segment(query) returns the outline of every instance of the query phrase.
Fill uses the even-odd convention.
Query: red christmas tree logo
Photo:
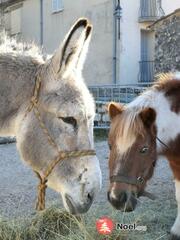
[[[96,228],[99,233],[103,235],[107,235],[111,234],[114,228],[114,224],[112,220],[113,219],[111,219],[107,217],[103,217],[99,219],[96,222]]]

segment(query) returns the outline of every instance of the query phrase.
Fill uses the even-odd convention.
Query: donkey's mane
[[[43,53],[42,48],[38,47],[34,42],[28,43],[21,42],[16,39],[17,38],[9,37],[5,32],[1,32],[0,35],[0,56],[5,56],[9,55],[17,57],[29,57],[41,63],[43,63],[48,57],[47,55]]]

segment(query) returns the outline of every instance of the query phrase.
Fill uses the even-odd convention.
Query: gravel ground
[[[21,161],[18,153],[16,149],[16,144],[8,144],[4,145],[0,145],[0,215],[6,217],[19,216],[25,214],[29,214],[33,213],[36,199],[36,187],[38,183],[37,179],[34,174],[32,170]],[[100,194],[101,194],[100,201],[96,199],[94,204],[100,204],[106,201],[106,191],[108,183],[108,174],[107,161],[108,151],[106,142],[97,142],[96,145],[98,157],[99,157],[101,162],[101,166],[103,170],[103,187]],[[51,205],[55,202],[59,202],[62,207],[61,197],[55,192],[48,188],[46,197],[47,201],[47,205]]]
[[[15,144],[8,144],[6,145],[0,145],[0,216],[3,217],[11,217],[10,218],[34,213],[34,205],[36,197],[36,192],[37,180],[32,171],[22,163],[17,152]],[[154,176],[148,185],[147,189],[156,195],[157,199],[153,201],[141,197],[139,206],[135,212],[142,214],[145,213],[145,208],[150,216],[145,219],[144,217],[143,223],[147,223],[148,218],[152,226],[162,223],[165,230],[159,229],[156,236],[162,236],[159,239],[167,239],[167,236],[163,238],[163,232],[166,236],[166,227],[168,231],[174,220],[176,211],[176,206],[174,196],[174,187],[172,175],[167,161],[163,158],[158,161]],[[97,154],[100,160],[102,172],[103,172],[103,187],[94,204],[100,208],[102,208],[102,216],[106,212],[105,205],[112,213],[112,208],[107,202],[106,193],[108,185],[108,152],[107,141],[96,142]],[[48,189],[47,194],[47,205],[49,206],[55,203],[62,205],[59,195],[53,191]],[[145,238],[150,240],[159,238],[154,238]],[[123,216],[118,212],[117,210],[118,216]],[[161,227],[163,226],[159,225],[157,226]]]

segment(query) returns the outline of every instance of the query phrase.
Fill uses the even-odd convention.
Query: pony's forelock
[[[135,108],[126,108],[126,110],[124,111],[119,115],[115,117],[111,124],[110,136],[115,139],[115,142],[116,148],[120,154],[126,154],[128,151],[132,146],[139,135],[144,136],[145,132],[145,128],[141,119],[140,120],[139,112],[141,111]]]

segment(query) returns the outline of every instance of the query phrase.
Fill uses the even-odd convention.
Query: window
[[[63,4],[63,0],[52,0],[52,12],[55,13],[63,10],[64,8]]]
[[[20,33],[21,31],[21,8],[16,8],[18,9],[11,10],[10,16],[11,20],[11,35],[15,35]]]
[[[155,47],[154,45],[155,41],[154,38],[154,33],[150,31],[145,30],[141,30],[141,61],[139,62],[140,66],[140,77],[139,81],[142,82],[152,82],[154,78],[154,51]]]

